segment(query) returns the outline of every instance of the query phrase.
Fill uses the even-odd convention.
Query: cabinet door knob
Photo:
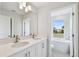
[[[27,58],[27,53],[25,55]]]
[[[42,48],[44,48],[44,43],[42,43]]]
[[[30,52],[28,52],[29,56],[30,58]]]

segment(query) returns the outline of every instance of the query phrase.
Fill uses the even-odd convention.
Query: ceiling
[[[0,5],[0,10],[3,11],[14,12],[12,13],[22,14],[22,16],[25,12],[24,11],[19,9],[19,4],[16,2],[1,2]]]
[[[24,11],[19,9],[19,5],[18,2],[0,2],[0,10],[8,11],[11,12],[15,12],[15,13],[24,15],[26,13]],[[30,2],[31,4],[32,5],[38,9],[42,8],[49,5],[50,6],[51,4],[54,9],[56,6],[68,5],[73,3],[71,2]]]
[[[52,6],[54,8],[57,6],[61,7],[62,6],[69,5],[74,3],[76,2],[33,2],[30,4],[32,4],[39,9],[42,8],[49,6]]]
[[[40,8],[44,6],[50,4],[47,2],[32,2],[31,5],[32,3],[35,7]],[[51,3],[51,2],[50,1],[50,3]]]

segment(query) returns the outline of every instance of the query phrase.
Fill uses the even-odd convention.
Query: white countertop
[[[20,40],[20,42],[25,42],[25,41],[30,43],[26,45],[21,47],[12,47],[13,44],[16,44],[14,43],[9,43],[4,45],[0,45],[0,57],[7,57],[12,55],[16,53],[21,51],[22,50],[27,48],[33,45],[34,44],[38,43],[45,39],[45,38],[40,39],[36,40],[35,40],[31,38],[24,40]]]

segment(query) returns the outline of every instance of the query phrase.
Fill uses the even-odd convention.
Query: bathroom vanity
[[[0,56],[3,57],[46,57],[47,55],[47,39],[46,38],[42,38],[38,39],[28,38],[29,39],[25,39],[18,41],[20,42],[14,43],[10,43],[2,45],[0,45]]]

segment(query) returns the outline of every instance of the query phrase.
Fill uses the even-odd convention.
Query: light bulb
[[[25,12],[28,12],[28,7],[25,7]]]
[[[23,7],[26,7],[26,2],[23,2]]]
[[[22,2],[19,3],[19,8],[22,9],[23,9]]]
[[[28,5],[28,10],[31,11],[32,9],[30,5]]]
[[[21,9],[23,9],[23,6],[21,5],[18,7]]]

